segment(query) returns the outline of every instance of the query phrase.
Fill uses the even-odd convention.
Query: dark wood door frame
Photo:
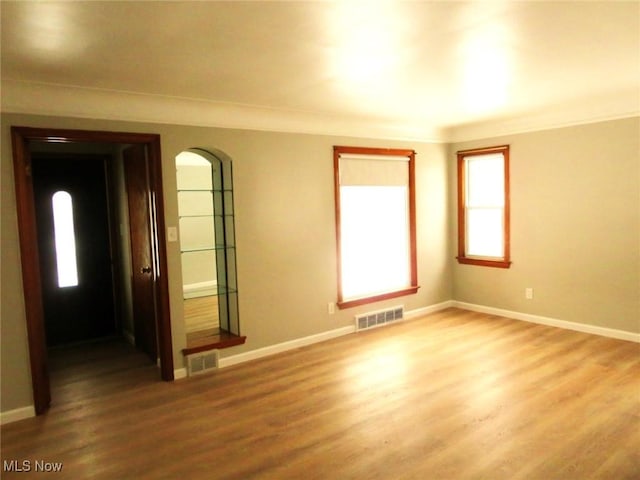
[[[24,127],[11,127],[19,236],[24,296],[35,413],[40,414],[46,411],[50,402],[50,389],[48,372],[40,271],[29,142],[64,143],[86,142],[124,144],[145,144],[147,151],[150,173],[150,188],[153,228],[152,237],[157,276],[156,316],[161,377],[166,382],[174,379],[167,268],[166,246],[160,146],[160,136],[156,134],[53,129]]]

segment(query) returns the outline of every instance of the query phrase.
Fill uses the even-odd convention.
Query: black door
[[[116,331],[114,307],[108,208],[105,167],[107,159],[103,156],[80,155],[50,156],[33,154],[32,166],[44,311],[47,345],[52,346],[79,342],[114,335]],[[62,196],[69,194],[75,235],[75,261],[77,268],[77,281],[64,282],[62,287],[59,283],[56,247],[54,231],[53,197],[59,192],[64,192]]]

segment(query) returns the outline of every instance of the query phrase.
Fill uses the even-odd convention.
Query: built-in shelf
[[[236,263],[233,186],[231,159],[222,153],[211,153],[197,148],[190,151],[205,161],[177,165],[178,210],[181,241],[181,257],[184,263],[191,267],[190,273],[199,269],[209,277],[214,277],[218,287],[213,287],[210,294],[217,297],[218,316],[220,329],[213,333],[203,330],[197,332],[197,338],[190,333],[187,337],[187,348],[183,351],[184,355],[220,348],[225,348],[244,343],[245,339],[240,333]],[[206,283],[195,275],[191,275],[193,284]]]
[[[222,349],[244,344],[246,340],[246,336],[239,336],[218,328],[206,331],[202,331],[187,335],[187,347],[182,350],[183,355],[189,355],[215,349]]]

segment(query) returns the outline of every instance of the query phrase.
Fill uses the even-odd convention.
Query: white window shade
[[[345,186],[356,186],[360,185],[375,186],[407,186],[409,181],[408,172],[408,164],[409,158],[400,156],[388,156],[380,157],[360,155],[340,155],[340,185]]]

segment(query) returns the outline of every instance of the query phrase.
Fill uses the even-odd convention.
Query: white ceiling
[[[8,111],[145,121],[394,138],[448,141],[636,115],[640,114],[640,2],[349,2],[221,2],[91,1],[47,2],[3,0],[0,5],[1,25],[2,111]]]

